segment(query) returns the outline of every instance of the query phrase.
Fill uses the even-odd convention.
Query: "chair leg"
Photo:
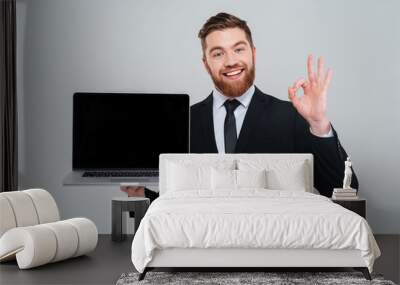
[[[360,271],[362,272],[366,280],[372,280],[371,276],[367,267],[357,267],[353,269],[356,269],[354,270]]]
[[[144,279],[146,274],[148,270],[146,267],[143,272],[139,274],[138,281],[140,281]]]

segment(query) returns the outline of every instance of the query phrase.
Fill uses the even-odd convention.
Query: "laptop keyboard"
[[[85,177],[158,177],[159,175],[159,171],[157,170],[147,170],[145,171],[88,171],[84,172],[82,176]]]

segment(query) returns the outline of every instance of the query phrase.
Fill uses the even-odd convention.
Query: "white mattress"
[[[374,260],[379,256],[380,252],[369,226],[365,219],[354,213],[332,202],[327,198],[319,195],[303,192],[250,189],[219,197],[211,196],[200,196],[194,191],[187,191],[179,193],[166,193],[152,203],[141,223],[134,238],[132,246],[132,261],[136,269],[141,273],[153,257],[155,249],[182,248],[217,248],[278,249],[308,249],[359,250],[366,266],[372,271]]]

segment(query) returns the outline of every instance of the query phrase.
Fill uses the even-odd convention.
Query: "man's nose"
[[[236,55],[232,52],[227,52],[225,58],[224,66],[225,65],[227,67],[235,66],[238,62]]]

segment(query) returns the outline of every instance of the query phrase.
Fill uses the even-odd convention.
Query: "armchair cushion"
[[[61,221],[56,203],[50,193],[43,189],[28,189],[30,190],[6,192],[0,193],[0,262],[13,259],[17,260],[20,269],[25,269],[82,255],[91,251],[96,247],[98,235],[96,226],[93,222],[85,218],[77,218]]]
[[[91,251],[96,247],[98,238],[97,228],[92,221],[84,218],[75,218],[67,220],[32,226],[14,228],[6,232],[0,239],[0,260],[7,260],[11,259],[15,256],[20,269],[26,269],[61,260],[82,255]]]

